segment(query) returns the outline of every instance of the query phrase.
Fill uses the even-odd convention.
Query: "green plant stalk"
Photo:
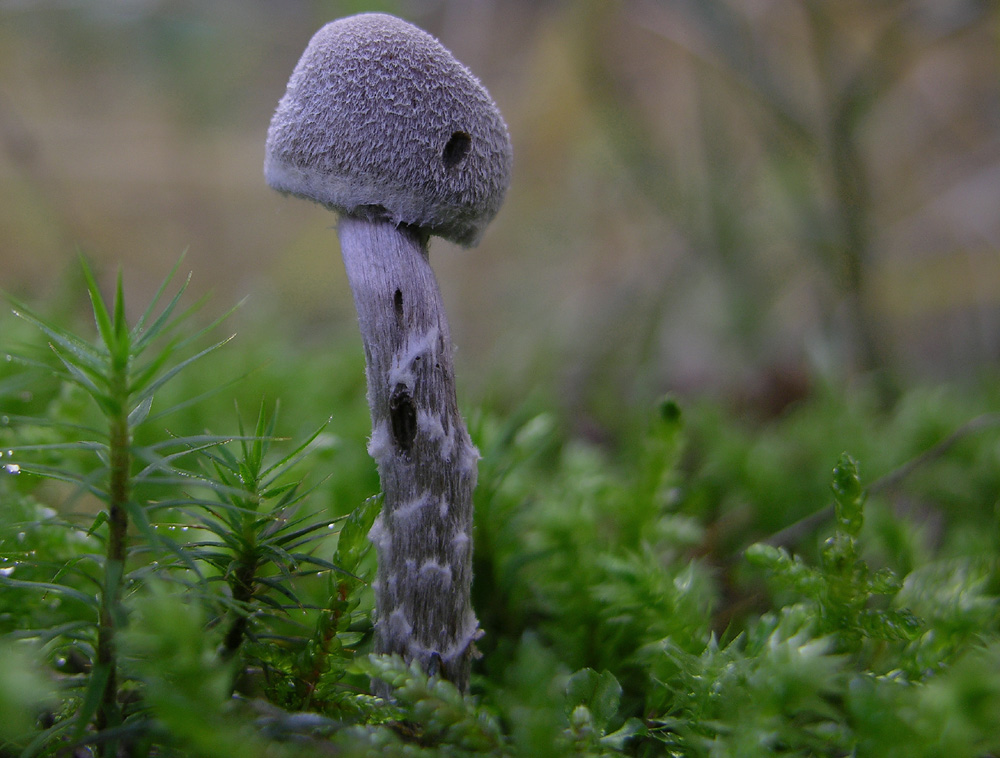
[[[237,611],[226,632],[223,642],[223,656],[229,658],[236,654],[243,642],[249,622],[247,607],[253,598],[259,564],[256,558],[251,557],[240,561],[230,582],[232,597]]]
[[[119,700],[121,681],[119,642],[126,623],[121,603],[129,574],[125,572],[129,548],[129,521],[136,518],[145,535],[149,527],[135,495],[141,481],[153,481],[170,470],[171,455],[163,457],[161,444],[139,449],[134,442],[134,431],[148,420],[153,397],[159,388],[194,362],[227,342],[228,338],[169,367],[168,359],[220,322],[198,331],[192,336],[176,335],[177,328],[196,311],[197,305],[177,315],[176,310],[187,285],[182,286],[157,315],[155,310],[177,268],[168,276],[133,329],[127,324],[121,271],[110,310],[86,261],[81,262],[99,339],[95,345],[17,305],[16,314],[42,331],[59,362],[52,373],[63,381],[82,390],[94,400],[106,425],[106,434],[84,440],[24,447],[40,450],[74,449],[78,447],[98,453],[100,468],[82,475],[41,464],[34,470],[38,475],[75,483],[98,496],[104,505],[90,532],[106,529],[104,561],[97,596],[81,592],[71,593],[96,612],[96,640],[91,670],[72,722],[75,742],[83,739],[89,728],[99,735],[97,752],[104,757],[118,755],[123,715]],[[176,442],[182,447],[202,449],[219,443],[200,434],[196,440],[181,437]],[[41,590],[70,592],[59,581],[62,570],[52,582],[35,583]],[[176,334],[154,354],[146,353],[152,342]],[[91,428],[70,423],[67,428],[90,434]],[[28,359],[25,363],[49,369],[47,362]],[[149,458],[149,465],[137,472],[135,462]],[[97,486],[92,475],[101,472],[105,487]],[[177,410],[183,404],[159,413],[161,415]],[[5,720],[0,702],[0,725]]]
[[[117,670],[116,635],[121,619],[120,606],[127,548],[128,505],[131,494],[131,429],[128,416],[128,362],[115,355],[112,359],[111,394],[115,411],[109,420],[109,453],[110,461],[108,515],[109,530],[106,553],[105,582],[99,615],[97,651],[97,665],[108,671],[97,715],[96,726],[100,730],[117,725],[121,720],[117,695]]]
[[[322,618],[320,622],[321,629],[319,643],[312,661],[312,665],[302,678],[304,692],[301,707],[304,711],[310,707],[314,693],[325,668],[325,663],[329,657],[332,644],[337,635],[340,623],[350,592],[350,584],[346,579],[337,584],[337,593],[333,609]]]
[[[235,615],[226,631],[223,642],[223,657],[230,658],[238,652],[246,635],[249,624],[249,606],[257,589],[258,571],[261,566],[257,528],[256,524],[261,503],[261,468],[265,454],[269,445],[268,441],[274,430],[275,416],[268,422],[262,405],[259,413],[253,441],[249,444],[242,442],[243,457],[234,471],[245,490],[244,496],[238,499],[238,504],[251,510],[240,517],[239,526],[241,548],[236,555],[235,566],[228,581],[234,604]],[[246,436],[240,419],[239,428],[241,437]]]

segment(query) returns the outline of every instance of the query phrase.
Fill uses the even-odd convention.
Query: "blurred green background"
[[[889,404],[904,385],[981,376],[1000,356],[1000,6],[985,0],[644,0],[418,0],[395,2],[292,0],[0,0],[0,288],[25,299],[73,309],[78,251],[91,258],[107,283],[121,265],[132,305],[141,308],[184,249],[194,294],[210,292],[218,310],[249,295],[235,321],[242,341],[277,335],[294,350],[361,349],[330,212],[275,193],[262,180],[263,137],[288,76],[313,32],[330,19],[367,9],[393,12],[433,33],[483,80],[507,119],[515,147],[514,185],[479,249],[465,251],[435,239],[431,249],[458,345],[459,389],[465,400],[507,409],[534,395],[562,409],[577,431],[597,438],[614,431],[624,408],[641,407],[663,391],[711,395],[758,418],[775,414],[819,385],[873,384]]]

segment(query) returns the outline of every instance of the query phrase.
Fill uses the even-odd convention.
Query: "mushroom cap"
[[[314,35],[294,70],[270,124],[266,145],[264,175],[271,188],[312,200],[341,213],[382,217],[393,223],[411,225],[465,246],[474,245],[499,209],[510,180],[512,152],[508,131],[498,108],[477,78],[431,35],[406,22],[387,14],[369,13],[329,22]]]

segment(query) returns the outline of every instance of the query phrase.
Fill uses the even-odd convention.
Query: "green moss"
[[[665,400],[646,410],[620,445],[599,444],[570,435],[550,410],[534,403],[503,417],[484,407],[467,414],[482,457],[476,503],[474,603],[485,632],[469,695],[394,658],[370,658],[373,558],[366,536],[379,505],[374,465],[365,457],[366,412],[361,364],[354,348],[323,353],[299,348],[276,326],[252,339],[236,339],[198,361],[204,330],[193,311],[144,362],[128,353],[151,339],[125,326],[123,312],[96,307],[97,325],[12,321],[0,353],[22,356],[0,364],[0,463],[13,466],[0,472],[0,638],[4,754],[52,755],[84,743],[99,751],[118,745],[134,754],[231,755],[598,755],[758,756],[781,755],[979,756],[1000,750],[998,496],[1000,492],[995,390],[912,389],[890,413],[862,395],[816,394],[765,425],[751,426],[715,406]],[[99,598],[112,566],[106,560],[111,436],[102,422],[123,412],[133,431],[128,479],[129,550],[122,574],[114,695],[121,723],[95,719],[108,680],[97,658]],[[101,389],[99,360],[113,359],[125,336],[133,341],[113,366],[135,377],[126,406]],[[379,701],[367,692],[371,676],[393,683],[394,701]],[[233,400],[262,407],[253,429],[232,413]]]

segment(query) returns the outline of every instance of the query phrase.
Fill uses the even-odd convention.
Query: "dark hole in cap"
[[[462,131],[456,131],[451,136],[443,150],[442,157],[445,168],[450,170],[459,165],[468,153],[471,146],[471,135]]]

